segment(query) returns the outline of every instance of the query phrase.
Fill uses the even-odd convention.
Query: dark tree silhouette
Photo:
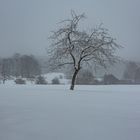
[[[10,72],[11,68],[10,70],[11,63],[9,62],[11,62],[9,58],[5,58],[1,60],[1,73],[3,84],[4,84],[6,80],[10,77],[11,71]]]
[[[89,85],[94,84],[94,77],[91,71],[89,70],[81,70],[78,74],[76,81],[76,84],[83,85]]]
[[[105,85],[112,84],[118,84],[119,83],[119,79],[117,79],[114,75],[110,74],[106,75],[105,73],[104,78],[104,83]]]
[[[133,81],[135,79],[135,75],[137,68],[138,70],[138,65],[135,63],[137,62],[129,61],[126,66],[123,76],[123,77],[125,80],[129,80]]]
[[[81,31],[79,26],[79,22],[86,17],[83,15],[85,14],[77,15],[72,10],[71,15],[71,19],[65,20],[60,23],[64,25],[61,27],[51,35],[52,44],[49,52],[52,57],[50,58],[51,64],[55,67],[62,66],[67,64],[71,64],[74,70],[72,78],[71,85],[70,89],[73,90],[74,88],[75,82],[77,75],[82,67],[89,63],[94,62],[94,64],[106,67],[107,61],[108,63],[113,64],[117,59],[117,58],[114,54],[116,49],[121,47],[119,46],[109,34],[107,29],[103,28],[100,24],[100,26],[93,29],[90,33],[86,31]]]
[[[32,78],[34,76],[41,74],[41,71],[40,66],[38,62],[33,55],[27,56],[29,55],[23,55],[20,59],[21,66],[20,70],[21,68],[21,76],[27,78]]]
[[[140,84],[140,67],[138,68],[137,69],[135,73],[135,82],[136,84]]]

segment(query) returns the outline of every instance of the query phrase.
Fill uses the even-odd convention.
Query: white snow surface
[[[69,91],[69,86],[63,85],[21,85],[2,85],[1,83],[0,88],[0,140],[140,140],[140,86],[138,85],[124,86],[126,85],[104,86],[76,86],[74,91]]]

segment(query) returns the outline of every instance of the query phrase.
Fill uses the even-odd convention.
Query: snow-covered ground
[[[76,90],[72,91],[68,90],[69,86],[59,85],[43,85],[45,86],[37,85],[2,85],[1,83],[0,88],[0,140],[140,140],[140,85],[134,86],[135,85],[129,86],[122,85],[110,86],[76,86]]]

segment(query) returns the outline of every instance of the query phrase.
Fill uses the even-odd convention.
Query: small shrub
[[[42,76],[38,76],[35,83],[38,84],[47,84],[47,83],[44,77]]]
[[[60,84],[60,82],[58,78],[56,77],[52,80],[52,84]]]
[[[15,80],[15,83],[18,84],[26,84],[25,80],[24,80],[20,78],[19,78]]]

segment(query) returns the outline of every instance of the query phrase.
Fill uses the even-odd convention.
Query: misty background
[[[104,27],[108,28],[112,36],[116,38],[118,43],[125,47],[118,52],[121,57],[128,60],[140,61],[140,54],[139,56],[140,49],[140,26],[139,28],[140,22],[140,0],[105,0],[107,1],[101,0],[70,0],[72,1],[66,0],[6,0],[0,0],[0,57],[5,57],[13,55],[15,53],[27,54],[31,54],[41,56],[45,56],[47,55],[46,51],[48,46],[50,45],[48,38],[53,30],[57,29],[59,21],[66,19],[70,16],[70,12],[73,8],[77,14],[86,13],[87,19],[83,22],[87,24],[82,28],[93,28],[103,22]]]

